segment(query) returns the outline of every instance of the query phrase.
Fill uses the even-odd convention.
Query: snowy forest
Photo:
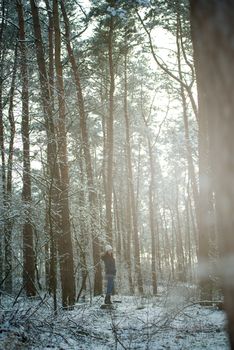
[[[232,75],[234,60],[234,2],[226,0],[0,0],[0,259],[0,350],[33,349],[88,350],[129,349],[234,349],[234,117],[234,79]],[[110,273],[107,264],[110,260],[113,268]]]

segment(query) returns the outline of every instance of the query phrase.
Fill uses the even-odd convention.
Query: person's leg
[[[107,294],[110,295],[111,295],[113,290],[114,282],[113,276],[108,276],[107,279]]]
[[[105,302],[107,304],[111,304],[111,300],[110,298],[113,290],[114,284],[114,280],[113,276],[107,276],[107,289],[106,293]]]

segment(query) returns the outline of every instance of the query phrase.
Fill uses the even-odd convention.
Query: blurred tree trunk
[[[194,215],[194,210],[193,206],[191,202],[191,196],[188,196],[189,216],[190,214],[191,222],[191,227],[192,239],[194,240],[196,256],[198,256],[198,235],[197,233],[198,229],[197,229],[195,220]],[[199,207],[198,209],[200,213],[200,183],[199,185]],[[199,215],[200,217],[200,214]],[[199,219],[200,221],[200,218]],[[199,223],[198,224],[199,226]]]
[[[186,196],[184,200],[185,202],[186,220],[186,232],[185,239],[186,257],[186,262],[188,266],[187,271],[188,269],[188,280],[192,282],[193,273],[192,272],[192,248],[191,229],[191,222],[189,210],[189,201],[188,197],[190,196],[189,189],[189,182],[187,185],[187,199]]]
[[[176,215],[176,226],[175,230],[176,238],[176,245],[178,264],[178,268],[179,280],[183,282],[186,281],[185,264],[185,256],[182,231],[181,225],[181,221],[179,207],[178,189],[178,185],[177,184],[176,203],[176,209],[175,207]]]
[[[125,243],[125,260],[127,265],[130,294],[133,295],[134,293],[134,286],[132,274],[132,253],[131,255],[132,249],[133,234],[132,223],[132,212],[131,203],[130,190],[129,186],[127,186],[126,211],[125,219],[126,227],[126,236],[124,241]],[[128,176],[128,168],[127,170],[127,178]]]
[[[198,223],[199,227],[198,242],[198,262],[200,266],[200,296],[201,300],[212,300],[212,282],[210,278],[211,274],[210,268],[209,243],[209,237],[211,237],[211,233],[214,229],[215,224],[211,217],[212,199],[212,191],[211,176],[209,147],[208,132],[208,127],[206,118],[205,105],[201,96],[199,96],[199,188],[200,192],[199,199],[199,219]]]
[[[174,245],[172,241],[170,241],[169,236],[167,225],[167,223],[165,220],[165,246],[168,251],[170,266],[171,264],[171,276],[172,280],[174,280],[176,279],[175,272],[175,258]]]
[[[1,12],[2,18],[0,28],[0,140],[1,162],[1,183],[2,181],[1,191],[3,208],[5,207],[6,193],[6,180],[5,159],[5,155],[4,134],[3,110],[3,79],[4,81],[3,75],[4,73],[3,66],[5,58],[5,53],[3,39],[3,35],[5,27],[5,3],[6,2],[2,1],[2,5]],[[4,254],[3,249],[4,247],[3,242],[3,234],[1,234],[0,241],[0,284],[4,278],[3,259]],[[4,233],[4,226],[2,230]],[[4,214],[5,216],[5,211]]]
[[[177,53],[178,69],[180,81],[180,96],[182,101],[183,115],[185,142],[187,162],[189,179],[191,180],[192,191],[194,203],[196,218],[198,223],[198,196],[199,198],[197,182],[194,165],[192,154],[192,149],[190,140],[190,136],[188,116],[188,108],[186,98],[185,89],[182,83],[184,79],[183,74],[182,68],[182,64],[181,51],[183,52],[185,51],[183,47],[181,47],[183,44],[181,39],[183,34],[182,33],[179,10],[177,13],[176,42],[177,44]]]
[[[114,17],[111,15],[109,19],[108,45],[109,72],[110,85],[109,88],[109,113],[106,124],[106,154],[107,158],[106,175],[106,229],[110,245],[114,244],[113,243],[112,220],[112,210],[113,188],[113,140],[114,136],[113,135],[114,113],[114,102],[115,80],[114,74],[113,55],[113,44],[114,22]]]
[[[155,212],[155,173],[152,146],[149,134],[148,136],[148,146],[149,158],[150,168],[149,166],[150,172],[149,194],[149,219],[151,235],[151,254],[152,258],[151,263],[152,283],[153,291],[153,295],[157,295],[157,286],[156,253],[156,238],[158,234],[156,220],[157,220]]]
[[[203,259],[209,260],[209,234],[210,229],[206,226],[205,221],[207,221],[207,211],[209,210],[210,192],[207,187],[206,195],[204,197],[204,191],[205,189],[198,192],[196,177],[194,167],[190,140],[188,118],[188,111],[184,86],[180,83],[180,93],[182,101],[185,138],[186,153],[187,159],[189,180],[191,180],[192,192],[194,203],[196,222],[200,227],[198,234],[199,249],[198,250],[198,260],[202,265]],[[208,146],[204,143],[206,138],[205,134],[205,128],[202,132],[202,125],[198,118],[199,127],[200,131],[199,136],[199,144],[200,148],[199,152],[200,156],[199,161],[200,168],[199,180],[200,190],[203,185],[203,181],[204,175],[208,179],[207,174],[205,175],[208,170],[207,154]],[[184,52],[183,44],[181,39],[182,35],[181,22],[179,10],[177,8],[177,54],[179,74],[180,80],[183,81],[183,75],[181,61],[181,50]],[[202,278],[200,281],[200,296],[201,300],[211,300],[212,296],[211,281],[207,279],[205,282]],[[199,193],[203,195],[199,200]],[[199,212],[199,206],[203,208]]]
[[[175,259],[174,252],[174,247],[172,243],[169,238],[168,229],[168,224],[169,218],[167,218],[166,211],[166,206],[165,201],[164,199],[163,212],[163,213],[161,217],[162,221],[163,233],[163,242],[164,248],[162,254],[163,252],[164,260],[164,268],[165,266],[167,267],[169,263],[171,265],[170,270],[172,274],[172,279],[175,280],[175,267],[174,263]]]
[[[13,222],[11,218],[12,196],[12,169],[13,165],[14,145],[15,131],[14,108],[14,104],[15,84],[17,67],[18,53],[18,42],[15,46],[14,61],[11,85],[9,95],[9,102],[8,117],[10,128],[10,138],[8,152],[7,166],[6,189],[6,198],[5,205],[7,209],[7,217],[6,222],[4,226],[5,253],[5,288],[10,294],[12,291],[13,282],[12,279],[12,234]]]
[[[64,1],[62,0],[61,5],[62,12],[65,25],[65,35],[68,54],[74,76],[77,96],[77,100],[78,108],[80,119],[80,124],[82,140],[82,144],[86,166],[87,179],[88,183],[89,202],[91,213],[90,217],[91,223],[91,233],[93,249],[94,275],[94,295],[98,295],[102,293],[102,276],[100,260],[100,246],[97,227],[98,227],[98,206],[97,195],[94,182],[92,163],[89,141],[87,125],[86,121],[87,117],[85,111],[84,102],[79,69],[76,61],[71,42],[70,35],[70,31],[69,20],[67,15]]]
[[[126,141],[126,150],[125,155],[127,184],[126,185],[127,189],[126,198],[126,209],[125,222],[126,236],[124,241],[125,243],[125,260],[127,265],[130,294],[134,295],[134,288],[132,274],[132,252],[133,246],[132,248],[133,236],[133,224],[132,217],[133,219],[132,209],[131,196],[130,183],[129,170],[130,172],[129,165],[129,159],[130,145],[127,143],[130,142],[129,128],[129,124],[127,106],[127,63],[125,56],[125,90],[124,99],[125,119]],[[131,153],[130,156],[131,158]]]
[[[185,280],[184,259],[183,243],[181,229],[180,225],[180,221],[178,209],[178,201],[176,198],[176,205],[175,210],[170,209],[172,226],[172,247],[171,249],[175,248],[176,255],[176,259],[177,265],[176,263],[177,269],[177,279],[182,282],[186,281]]]
[[[234,155],[234,120],[233,116],[234,106],[234,98],[233,67],[234,49],[233,45],[234,35],[234,2],[226,0],[221,1],[191,0],[191,14],[192,36],[198,89],[199,109],[199,115],[200,123],[207,125],[207,133],[209,146],[212,175],[212,187],[215,197],[217,228],[219,239],[221,281],[224,293],[224,299],[228,322],[228,329],[231,349],[234,349],[234,277],[233,263],[234,259],[234,221],[233,217],[234,209],[234,188],[233,184],[234,170],[233,153]],[[210,212],[206,212],[208,219]],[[214,226],[214,221],[209,224]],[[205,193],[205,183],[203,189]],[[206,266],[209,262],[205,261]]]
[[[122,251],[122,243],[121,230],[120,217],[120,213],[119,206],[116,193],[117,192],[113,191],[113,195],[114,195],[113,199],[114,203],[114,213],[115,221],[114,219],[115,225],[114,224],[115,231],[115,235],[116,249],[116,253],[121,259]]]
[[[131,210],[130,211],[131,215],[129,216],[129,220],[132,220],[133,235],[134,253],[134,261],[135,273],[137,281],[137,286],[140,293],[143,294],[143,284],[141,267],[140,252],[139,234],[138,229],[138,224],[136,208],[136,204],[133,181],[132,164],[131,148],[130,139],[130,130],[128,110],[128,88],[127,65],[127,41],[126,44],[124,60],[124,114],[125,120],[126,142],[126,150],[127,164],[128,188],[129,198]],[[131,246],[129,245],[128,249],[129,259],[131,256]]]
[[[148,192],[149,204],[149,223],[151,238],[151,277],[152,281],[153,295],[157,295],[157,287],[156,252],[156,240],[157,242],[157,249],[159,249],[158,229],[157,219],[155,211],[156,204],[155,201],[155,194],[156,190],[155,185],[155,162],[153,152],[153,146],[151,140],[151,135],[150,130],[148,127],[148,120],[143,114],[143,118],[147,134],[147,140],[149,159],[149,188]],[[158,257],[159,259],[159,254]]]
[[[24,284],[27,296],[32,296],[36,295],[35,280],[35,259],[34,248],[33,229],[31,219],[31,207],[32,203],[31,192],[31,176],[30,153],[30,142],[29,135],[30,131],[29,118],[29,102],[28,79],[27,54],[27,47],[25,41],[25,27],[23,6],[21,0],[17,0],[17,6],[19,29],[19,46],[21,55],[20,62],[22,81],[22,122],[21,127],[23,147],[23,177],[22,200],[24,208],[23,238],[23,272]]]

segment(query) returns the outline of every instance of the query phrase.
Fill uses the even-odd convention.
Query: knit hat
[[[111,245],[106,245],[105,247],[105,251],[108,252],[108,251],[112,251],[113,249]]]

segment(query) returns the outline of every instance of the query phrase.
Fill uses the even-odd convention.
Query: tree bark
[[[112,224],[112,210],[113,188],[113,141],[114,137],[113,134],[114,112],[114,100],[115,82],[113,60],[113,39],[114,23],[114,19],[112,15],[109,20],[108,46],[109,71],[110,82],[109,91],[109,115],[107,119],[106,126],[106,153],[107,157],[106,180],[106,229],[110,244],[112,244],[113,239]]]
[[[1,190],[3,205],[3,207],[6,207],[4,203],[6,199],[6,180],[5,159],[5,155],[4,134],[3,111],[3,73],[4,75],[3,66],[5,53],[4,52],[3,36],[5,24],[5,3],[6,2],[2,1],[2,12],[1,10],[2,17],[0,31],[0,141],[1,163],[1,179],[2,183]],[[4,247],[3,243],[3,235],[2,233],[0,240],[0,275],[1,277],[0,282],[4,279],[3,258],[4,253],[3,250]],[[4,233],[4,229],[3,227],[3,231]]]
[[[12,279],[12,231],[13,223],[11,217],[12,195],[12,173],[14,150],[15,127],[14,112],[14,104],[15,84],[17,67],[18,53],[18,42],[15,47],[14,62],[12,76],[11,86],[9,96],[9,101],[8,118],[10,126],[10,138],[8,152],[7,168],[6,185],[6,196],[5,205],[7,210],[8,216],[6,223],[4,227],[5,251],[5,288],[10,294],[12,291],[13,282]]]
[[[54,310],[57,310],[57,245],[56,238],[54,237],[52,216],[53,208],[52,200],[53,196],[52,194],[53,190],[53,184],[51,184],[48,191],[48,195],[46,199],[46,222],[45,229],[49,239],[47,245],[45,246],[46,250],[46,258],[45,266],[47,277],[47,287],[50,294],[53,293]],[[55,89],[54,74],[54,29],[53,12],[49,0],[45,0],[49,20],[48,31],[48,75],[50,98],[50,102],[51,108],[54,115],[54,93]],[[48,159],[49,150],[49,148],[47,154]],[[48,177],[50,172],[48,168]]]
[[[233,214],[234,210],[234,188],[233,184],[234,168],[233,156],[234,152],[234,120],[233,116],[234,104],[234,87],[232,74],[233,68],[234,48],[232,44],[234,39],[234,31],[233,27],[234,19],[234,2],[226,0],[221,1],[191,0],[191,17],[192,33],[199,100],[200,114],[199,118],[202,123],[207,123],[207,128],[212,174],[212,187],[215,197],[217,227],[219,240],[220,258],[219,264],[224,294],[225,307],[228,321],[228,329],[231,348],[234,349],[234,274],[233,270],[234,252],[234,218]],[[209,218],[209,212],[206,213]],[[215,224],[211,221],[211,225]]]
[[[158,259],[158,262],[160,262],[159,251],[159,245],[158,220],[155,211],[156,204],[155,201],[155,195],[156,191],[155,184],[156,184],[155,179],[155,161],[153,153],[153,146],[151,141],[151,137],[150,130],[148,127],[148,122],[143,114],[144,123],[147,130],[147,140],[149,159],[149,175],[150,173],[149,186],[148,194],[149,202],[149,223],[151,239],[151,275],[152,283],[153,295],[157,295],[157,279],[156,258],[156,254]],[[156,245],[157,249],[158,255],[156,252]]]
[[[155,210],[155,197],[154,193],[155,189],[155,173],[152,148],[152,147],[149,135],[148,137],[148,147],[149,152],[150,174],[149,195],[149,220],[150,224],[151,240],[151,267],[152,281],[153,295],[157,295],[157,282],[156,261],[156,227],[157,229],[156,223],[157,217],[156,219]]]
[[[58,244],[58,250],[60,254],[60,265],[62,292],[62,303],[65,308],[73,306],[75,299],[75,291],[73,259],[72,245],[69,226],[69,209],[67,203],[66,193],[67,189],[64,185],[67,181],[65,172],[65,181],[61,185],[60,178],[60,171],[58,161],[59,150],[57,144],[57,139],[53,119],[53,111],[51,101],[51,96],[45,61],[41,30],[38,8],[35,3],[35,0],[30,0],[33,22],[37,60],[39,71],[39,75],[41,88],[42,102],[44,108],[44,112],[48,144],[47,148],[48,156],[48,165],[50,180],[49,201],[51,202],[50,221],[50,239],[54,242],[53,245],[56,249],[56,241]],[[65,233],[60,229],[63,227],[65,228]],[[61,219],[61,211],[64,212]],[[54,251],[52,254],[56,254]]]
[[[97,198],[97,194],[95,188],[92,164],[89,141],[86,119],[86,115],[85,111],[83,95],[81,84],[80,74],[79,70],[74,54],[70,38],[70,33],[69,20],[66,11],[65,5],[63,0],[61,0],[61,7],[65,25],[65,30],[66,44],[69,58],[74,76],[77,96],[77,102],[80,119],[80,124],[82,140],[82,145],[84,152],[88,185],[89,201],[91,213],[90,217],[91,223],[91,232],[93,251],[94,273],[94,295],[98,295],[102,293],[102,276],[100,260],[100,246],[97,228],[98,217]]]
[[[45,0],[48,16],[49,20],[48,31],[48,47],[49,67],[48,69],[49,87],[51,99],[51,105],[53,110],[54,108],[54,28],[53,13],[50,4],[48,0]]]
[[[180,81],[180,94],[182,102],[183,114],[184,129],[185,141],[186,153],[189,177],[191,181],[195,210],[197,222],[198,222],[198,196],[199,198],[197,182],[192,154],[192,149],[190,139],[189,125],[188,118],[188,111],[186,99],[185,89],[182,83],[183,79],[183,74],[182,70],[181,57],[180,37],[182,36],[181,30],[179,10],[177,13],[177,25],[176,34],[177,52],[178,68]]]
[[[134,262],[135,269],[135,273],[137,280],[137,285],[139,293],[143,294],[143,284],[141,268],[140,249],[139,236],[138,227],[138,223],[136,209],[136,203],[134,189],[133,181],[132,166],[131,147],[130,142],[130,129],[129,125],[128,104],[128,100],[127,95],[128,97],[127,74],[127,52],[125,53],[124,64],[124,111],[125,122],[126,138],[126,146],[127,164],[128,184],[130,200],[131,212],[131,216],[129,216],[129,219],[132,220],[133,234],[134,250],[134,254],[135,264]],[[129,253],[130,255],[130,250]]]
[[[33,296],[36,294],[35,281],[35,261],[33,233],[33,229],[31,219],[31,207],[32,203],[31,192],[31,176],[30,153],[30,143],[29,134],[30,130],[29,119],[29,102],[28,79],[27,54],[27,48],[25,42],[25,33],[24,12],[21,0],[17,0],[17,6],[19,29],[19,46],[21,54],[20,62],[22,81],[22,120],[21,127],[23,147],[23,180],[22,199],[25,217],[23,225],[23,274],[24,284],[27,296]]]
[[[49,241],[51,261],[50,268],[50,278],[51,290],[53,291],[55,312],[57,307],[56,296],[56,274],[55,270],[56,250],[57,245],[56,242],[56,226],[60,222],[60,218],[58,214],[58,208],[59,196],[58,192],[59,180],[59,171],[57,161],[57,149],[54,124],[53,119],[53,113],[51,101],[51,92],[49,87],[44,53],[38,9],[34,0],[30,0],[33,22],[37,60],[38,67],[42,101],[42,105],[44,110],[44,116],[47,138],[47,168],[49,184],[47,192],[47,206],[46,222],[48,218],[49,228]]]
[[[188,173],[191,184],[194,203],[196,222],[196,227],[199,226],[198,235],[199,248],[198,251],[198,261],[202,266],[204,259],[209,261],[209,236],[213,234],[211,232],[211,226],[207,228],[206,221],[208,222],[208,218],[207,214],[209,211],[209,219],[211,216],[210,212],[211,208],[210,203],[211,200],[210,195],[210,191],[207,187],[209,178],[208,173],[209,172],[208,165],[208,157],[207,159],[208,145],[206,144],[206,132],[204,123],[200,120],[198,114],[199,134],[198,136],[199,140],[199,181],[200,191],[198,191],[196,176],[193,162],[191,145],[190,141],[188,119],[188,112],[184,87],[180,83],[180,92],[182,101],[185,138],[186,153],[188,168]],[[212,290],[211,288],[212,284],[210,279],[203,279],[201,275],[200,282],[200,300],[212,300]],[[177,52],[179,75],[181,82],[183,79],[183,75],[181,65],[181,58],[180,37],[182,36],[179,9],[177,12]],[[203,190],[203,183],[206,176],[205,187]],[[201,99],[200,101],[200,110],[201,108]]]
[[[63,72],[61,58],[61,37],[58,4],[58,0],[53,0],[53,14],[55,38],[55,59],[56,81],[56,90],[57,94],[59,111],[58,126],[58,155],[60,174],[60,192],[61,220],[61,231],[58,237],[58,247],[60,268],[62,289],[62,298],[63,306],[66,307],[73,306],[75,302],[75,280],[74,275],[73,252],[70,221],[69,204],[69,176],[68,172],[67,149],[66,124],[65,115],[66,111],[65,106],[64,85],[63,80]]]

